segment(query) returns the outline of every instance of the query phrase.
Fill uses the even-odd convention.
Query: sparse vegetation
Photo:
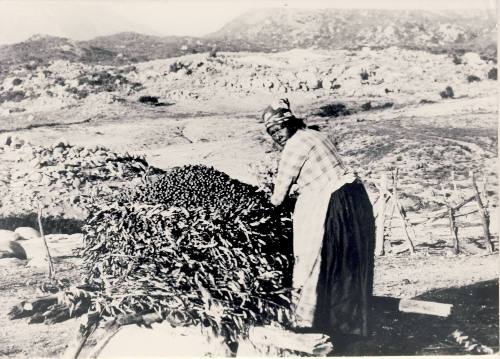
[[[489,69],[488,75],[488,79],[493,80],[497,80],[497,68],[495,67],[490,70]]]
[[[462,62],[462,57],[456,54],[453,54],[453,63],[457,65],[458,65],[462,64],[463,60]]]
[[[361,105],[362,110],[367,111],[372,109],[372,105],[371,102],[367,102]]]
[[[447,86],[444,91],[440,92],[440,96],[444,99],[449,98],[453,98],[454,96],[454,92],[452,87],[451,86]]]
[[[11,101],[12,102],[18,102],[22,101],[27,98],[26,97],[26,93],[24,91],[18,90],[14,90],[16,91],[9,91],[1,93],[0,94],[0,103]]]
[[[369,73],[364,69],[362,69],[362,71],[360,73],[360,77],[362,81],[367,81],[369,77]]]
[[[155,96],[144,95],[139,97],[138,101],[145,104],[156,105],[160,104],[159,103],[159,98],[156,96]]]
[[[345,104],[341,103],[332,103],[334,104],[330,104],[323,106],[320,107],[319,111],[314,114],[323,117],[333,117],[346,116],[351,114],[351,111],[347,108]]]
[[[467,81],[470,83],[474,82],[478,82],[482,80],[477,76],[475,75],[468,75],[467,77]]]

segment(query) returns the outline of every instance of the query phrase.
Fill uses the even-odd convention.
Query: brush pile
[[[146,178],[143,183],[118,195],[102,198],[89,207],[89,214],[84,227],[85,248],[83,254],[90,281],[103,290],[93,298],[93,309],[105,316],[154,312],[183,325],[200,324],[227,338],[228,342],[234,342],[251,325],[269,323],[275,321],[285,324],[290,319],[289,308],[290,301],[292,228],[289,208],[274,209],[266,195],[257,188],[240,182],[210,167],[197,165],[174,168],[165,174]]]

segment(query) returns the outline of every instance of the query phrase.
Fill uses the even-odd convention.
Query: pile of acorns
[[[103,196],[91,206],[84,228],[84,261],[90,281],[103,289],[102,294],[95,299],[94,308],[110,316],[125,312],[132,313],[157,312],[166,316],[183,316],[185,324],[200,324],[209,327],[232,342],[250,325],[289,320],[290,288],[292,259],[291,252],[292,239],[291,212],[289,208],[274,208],[269,202],[266,195],[257,188],[240,182],[210,167],[195,165],[175,168],[163,175],[147,177],[143,183],[117,196]]]

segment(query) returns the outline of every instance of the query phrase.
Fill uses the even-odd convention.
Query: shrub
[[[456,54],[454,54],[453,57],[453,63],[457,65],[462,64],[462,58]]]
[[[113,74],[106,71],[101,71],[88,75],[83,75],[78,78],[78,84],[82,85],[86,84],[94,88],[96,92],[103,92],[101,91],[112,92],[117,90],[123,85],[130,82],[125,77],[120,74]]]
[[[24,91],[17,90],[15,91],[10,91],[0,94],[0,103],[11,101],[12,102],[20,102],[26,98],[26,95]]]
[[[159,101],[159,98],[155,96],[151,96],[145,95],[144,96],[140,96],[138,101],[145,104],[158,105]]]
[[[58,85],[65,86],[65,79],[61,77],[57,77],[54,81],[54,83]]]
[[[22,79],[16,78],[12,81],[12,84],[13,86],[17,86],[21,84],[24,81],[20,80]]]
[[[371,109],[372,109],[372,107],[371,102],[367,102],[361,105],[362,110],[367,111]]]
[[[175,168],[161,176],[147,178],[140,185],[109,197],[101,197],[90,206],[84,229],[85,247],[83,251],[84,263],[89,280],[104,290],[94,298],[93,310],[102,311],[103,315],[113,316],[119,313],[156,312],[186,324],[201,324],[226,337],[228,342],[234,342],[248,325],[268,323],[272,321],[286,322],[289,317],[289,294],[291,259],[291,228],[290,211],[283,209],[275,210],[264,194],[254,187],[235,180],[212,168],[199,165]]]
[[[360,72],[360,74],[361,80],[365,81],[368,80],[369,76],[368,72],[364,69]]]
[[[350,115],[351,111],[346,108],[345,104],[341,103],[332,103],[334,104],[330,104],[320,107],[320,111],[314,114],[323,117],[337,117],[341,116]]]
[[[495,80],[497,80],[497,69],[498,68],[494,67],[493,68],[489,70],[488,75],[488,79]]]
[[[451,86],[447,86],[445,90],[441,92],[440,93],[440,94],[443,99],[448,98],[453,98],[454,96],[454,92]]]
[[[470,83],[474,82],[478,82],[482,80],[477,76],[473,75],[468,75],[467,77],[467,81]]]
[[[84,89],[80,89],[75,87],[69,87],[65,89],[65,91],[75,95],[75,96],[77,99],[81,99],[86,98],[89,94],[89,92],[88,91]]]

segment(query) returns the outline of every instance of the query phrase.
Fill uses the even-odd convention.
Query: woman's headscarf
[[[304,125],[302,120],[295,117],[290,108],[290,104],[289,100],[285,98],[286,99],[281,99],[267,107],[262,114],[262,118],[268,132],[275,126],[283,127],[290,124],[299,125],[299,127],[303,127]]]

